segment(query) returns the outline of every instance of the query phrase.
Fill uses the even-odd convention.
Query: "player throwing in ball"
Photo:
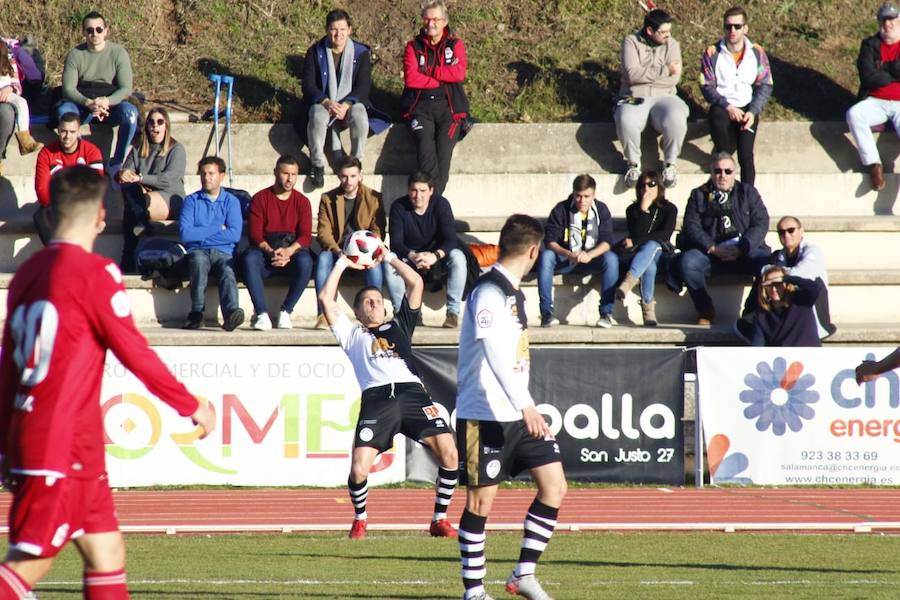
[[[539,255],[543,232],[539,223],[530,216],[516,214],[508,218],[500,233],[498,263],[477,280],[465,309],[459,347],[457,413],[457,444],[463,454],[460,464],[460,482],[467,486],[467,503],[459,525],[459,542],[465,591],[464,600],[489,600],[483,581],[486,574],[485,549],[485,525],[500,483],[528,469],[539,490],[525,517],[524,536],[517,565],[506,583],[506,591],[533,600],[551,600],[534,576],[536,565],[556,526],[558,511],[567,488],[558,447],[543,416],[537,411],[529,390],[529,348],[525,299],[519,285],[522,277],[529,272]]]
[[[92,253],[93,243],[106,224],[102,201],[105,188],[104,177],[88,166],[72,166],[54,175],[50,184],[50,210],[55,227],[51,243],[19,268],[10,286],[0,362],[0,446],[4,482],[14,495],[9,515],[9,551],[0,569],[0,600],[21,599],[45,576],[58,552],[71,538],[84,562],[83,595],[86,600],[124,600],[128,598],[125,570],[125,549],[105,471],[104,440],[100,395],[106,350],[111,350],[154,394],[199,425],[198,434],[203,438],[214,429],[215,417],[210,407],[201,404],[174,378],[134,325],[121,273],[114,262]]]
[[[353,309],[359,325],[354,326],[337,304],[336,295],[341,277],[347,268],[359,270],[364,268],[342,256],[337,260],[319,296],[324,315],[339,344],[350,360],[362,391],[361,407],[355,432],[350,475],[348,481],[349,495],[355,510],[355,518],[349,534],[350,539],[362,539],[366,536],[368,475],[377,455],[393,446],[393,438],[398,432],[427,446],[435,455],[439,463],[434,511],[429,533],[436,537],[456,537],[456,532],[447,518],[447,511],[457,484],[458,454],[449,425],[440,414],[418,376],[412,357],[411,340],[420,312],[424,287],[422,278],[391,251],[381,257],[392,266],[405,283],[406,293],[392,320],[387,322],[382,290],[371,286],[363,288],[354,296]],[[380,268],[380,259],[370,268]]]

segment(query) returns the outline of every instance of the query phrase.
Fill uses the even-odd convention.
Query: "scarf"
[[[582,214],[579,210],[570,211],[570,216],[568,232],[569,249],[573,252],[577,253],[582,250],[589,250],[597,245],[597,234],[599,227],[599,215],[593,202],[592,202],[587,214],[587,223],[583,240],[582,238]]]
[[[327,45],[326,56],[328,71],[328,97],[339,102],[351,93],[353,80],[354,46],[352,39],[348,39],[342,54],[340,77],[336,77],[336,71],[332,49],[330,41]],[[331,135],[332,151],[342,150],[339,133],[332,128]]]

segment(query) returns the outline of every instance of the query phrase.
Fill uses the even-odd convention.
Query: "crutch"
[[[209,80],[215,85],[215,91],[213,108],[214,138],[214,153],[217,158],[219,154],[219,131],[218,127],[219,121],[219,110],[222,76],[217,74],[213,74],[209,76]]]
[[[220,80],[227,85],[227,97],[225,110],[227,147],[227,167],[229,182],[229,186],[234,186],[233,177],[232,148],[232,105],[234,77],[229,75],[223,75]]]

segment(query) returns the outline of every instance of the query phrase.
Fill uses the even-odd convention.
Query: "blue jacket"
[[[736,180],[730,194],[734,209],[734,225],[740,237],[738,246],[744,255],[757,248],[769,250],[765,240],[769,225],[769,214],[757,190],[751,185]],[[681,234],[679,238],[679,247],[685,250],[695,248],[705,252],[714,244],[718,219],[710,209],[714,190],[712,183],[708,182],[692,191],[685,210]]]
[[[241,237],[243,223],[239,201],[236,196],[221,188],[217,199],[213,200],[202,190],[189,195],[184,199],[179,220],[180,239],[188,251],[197,248],[218,250],[227,254],[232,254]]]

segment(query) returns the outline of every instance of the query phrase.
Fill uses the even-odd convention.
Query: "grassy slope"
[[[539,575],[551,595],[569,600],[623,599],[708,600],[725,598],[819,600],[827,598],[864,598],[871,600],[895,598],[898,581],[896,559],[900,545],[900,537],[863,535],[789,535],[690,533],[573,534],[556,534],[539,566]],[[312,535],[163,537],[129,536],[129,584],[134,598],[201,598],[230,599],[263,598],[348,599],[352,598],[459,599],[462,593],[456,542],[409,534],[375,533],[363,542],[351,543],[340,533]],[[502,591],[502,583],[518,556],[519,534],[493,532],[488,537],[488,591],[497,598],[510,597]],[[80,567],[73,549],[68,549],[38,591],[42,600],[79,598]]]
[[[307,46],[322,33],[323,16],[334,4],[320,0],[100,0],[92,4],[110,17],[114,40],[126,44],[135,65],[137,86],[152,99],[173,100],[203,110],[209,106],[211,94],[205,75],[213,71],[237,73],[238,114],[246,120],[291,120],[300,94],[298,75]],[[590,121],[611,119],[611,92],[618,88],[618,47],[623,36],[638,26],[642,17],[635,0],[458,0],[450,3],[452,24],[466,42],[471,60],[467,87],[476,117],[486,121]],[[765,117],[772,119],[841,119],[858,85],[854,62],[861,38],[875,31],[874,13],[879,2],[854,0],[748,0],[752,40],[762,44],[772,56],[777,88]],[[419,2],[412,0],[347,0],[339,3],[352,13],[358,38],[372,46],[377,65],[374,72],[376,103],[396,115],[396,99],[402,87],[401,55],[405,41],[415,33]],[[35,34],[45,53],[51,80],[57,84],[65,51],[79,40],[79,18],[90,4],[75,0],[45,0],[22,3],[0,13],[0,30],[6,35]],[[659,3],[678,17],[675,31],[686,61],[681,95],[690,101],[695,117],[705,108],[697,83],[699,58],[704,48],[720,35],[721,14],[730,0],[672,0]]]

